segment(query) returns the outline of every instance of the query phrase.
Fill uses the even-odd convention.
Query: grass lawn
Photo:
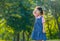
[[[12,41],[10,40],[0,40],[1,41]]]
[[[48,41],[60,41],[60,40],[45,40]],[[5,40],[0,40],[1,41],[7,41]],[[34,41],[36,40],[31,40]],[[9,39],[8,41],[10,41]]]
[[[0,40],[1,41],[7,41],[5,40]]]
[[[46,40],[49,41],[60,41],[60,40]]]
[[[45,40],[48,41],[60,41],[60,40]],[[33,41],[35,41],[34,39]]]

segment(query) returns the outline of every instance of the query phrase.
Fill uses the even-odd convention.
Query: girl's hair
[[[41,15],[43,15],[43,11],[41,7],[39,6],[38,6],[35,8],[39,10]]]

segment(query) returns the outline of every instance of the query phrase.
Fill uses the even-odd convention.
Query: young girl
[[[32,40],[42,41],[46,41],[46,37],[45,32],[43,25],[44,25],[45,21],[43,17],[43,11],[41,7],[39,6],[38,6],[34,9],[33,14],[35,17],[35,21],[34,28],[32,32],[31,39],[32,37]]]

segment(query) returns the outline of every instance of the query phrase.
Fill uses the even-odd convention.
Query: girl
[[[35,20],[34,29],[31,36],[32,40],[43,41],[47,40],[46,39],[45,31],[43,26],[45,21],[43,17],[43,11],[41,7],[39,6],[38,6],[34,9],[33,14],[35,16]]]

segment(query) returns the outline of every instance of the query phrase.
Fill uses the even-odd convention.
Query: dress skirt
[[[46,33],[38,32],[34,30],[33,31],[31,35],[32,40],[46,40]]]

